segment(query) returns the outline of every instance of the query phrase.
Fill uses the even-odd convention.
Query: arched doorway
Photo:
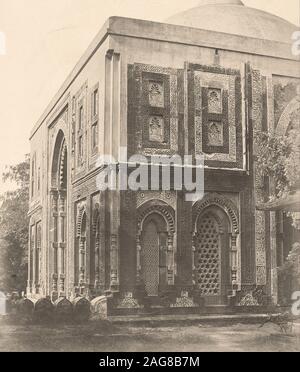
[[[53,156],[51,176],[51,188],[50,192],[51,198],[51,221],[50,228],[51,250],[51,260],[50,264],[52,275],[51,292],[52,298],[54,301],[57,297],[66,295],[66,259],[67,237],[67,201],[68,195],[67,191],[68,187],[68,156],[67,147],[64,134],[62,130],[60,130],[57,135],[53,152]]]
[[[205,210],[199,217],[196,224],[196,231],[194,235],[194,275],[196,287],[200,293],[201,297],[205,298],[205,305],[226,305],[228,292],[231,282],[229,238],[229,223],[227,215],[219,208],[214,206]]]
[[[167,224],[164,218],[157,213],[152,213],[145,219],[141,236],[141,274],[145,287],[146,292],[148,296],[152,297],[159,296],[159,289],[167,285],[167,251],[168,235]]]

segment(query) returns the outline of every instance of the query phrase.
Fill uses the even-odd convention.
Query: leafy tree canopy
[[[30,171],[30,163],[29,156],[26,155],[25,160],[19,164],[9,167],[7,171],[2,175],[3,182],[10,181],[14,182],[17,186],[15,190],[4,193],[0,198],[0,290],[5,291],[20,291],[25,290],[26,286],[27,272],[28,231],[28,215]]]
[[[272,132],[271,133],[261,132],[257,133],[258,142],[257,163],[258,169],[263,175],[271,177],[275,184],[274,192],[271,196],[271,199],[276,199],[283,198],[298,187],[300,182],[300,132],[298,128],[289,130],[288,134],[284,136],[280,136]]]

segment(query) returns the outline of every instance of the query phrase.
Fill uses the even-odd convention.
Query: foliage
[[[300,186],[300,169],[299,165],[300,161],[300,135],[299,126],[291,128],[286,135],[278,135],[275,133],[260,132],[256,133],[257,145],[257,166],[258,170],[262,175],[270,177],[274,182],[275,187],[273,192],[270,196],[270,200],[282,199],[284,198]],[[288,212],[288,216],[292,217],[292,224],[296,227],[296,215],[292,212]]]
[[[294,244],[286,260],[282,266],[278,268],[278,274],[279,282],[282,287],[283,288],[279,288],[279,292],[280,302],[283,304],[289,304],[291,298],[291,294],[295,291],[298,291],[300,286],[300,243],[294,243]]]
[[[260,132],[256,134],[258,144],[257,161],[258,170],[264,175],[272,178],[275,183],[275,187],[274,194],[270,196],[272,199],[284,197],[286,195],[296,187],[300,180],[300,169],[299,165],[300,159],[300,134],[299,130],[291,129],[286,136],[281,136],[274,133]]]
[[[14,166],[9,167],[2,177],[4,182],[11,181],[16,184],[16,190],[6,192],[0,198],[0,286],[0,290],[8,292],[25,290],[26,286],[27,270],[28,234],[28,216],[27,218],[29,199],[30,163],[28,154],[24,161]]]

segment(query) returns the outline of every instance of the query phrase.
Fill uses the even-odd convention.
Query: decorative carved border
[[[229,151],[227,154],[219,152],[213,153],[210,152],[206,154],[206,159],[205,164],[209,167],[217,168],[219,167],[233,169],[231,168],[243,169],[243,148],[242,107],[241,74],[239,70],[193,64],[188,64],[188,101],[189,111],[188,115],[189,129],[189,147],[197,154],[203,154],[202,143],[203,130],[202,126],[203,122],[207,121],[206,114],[202,109],[202,100],[201,98],[202,92],[198,75],[212,75],[212,87],[226,88],[228,92],[228,123]],[[225,141],[226,139],[226,126],[225,129]]]
[[[64,172],[65,166],[67,166],[66,162],[67,154],[67,146],[64,138],[61,148],[60,157],[59,174],[59,183],[60,187],[63,187],[64,185]],[[66,184],[65,186],[67,186]]]
[[[128,83],[128,135],[129,153],[139,153],[147,156],[156,155],[172,155],[177,153],[178,149],[178,97],[177,90],[178,84],[177,73],[177,69],[167,68],[157,66],[137,63],[133,65],[128,65],[128,74],[129,78]],[[144,108],[144,102],[143,75],[151,77],[157,76],[161,81],[162,79],[166,82],[165,91],[165,103],[169,104],[164,108],[165,116],[167,120],[167,125],[169,125],[168,134],[168,144],[155,144],[148,142],[143,140],[144,125],[147,115],[147,109],[149,112],[149,106]]]
[[[169,231],[173,234],[174,234],[176,230],[175,225],[175,219],[170,206],[167,204],[159,200],[151,200],[140,207],[138,211],[138,228],[141,232],[143,223],[147,216],[151,214],[156,212],[160,214],[165,218],[168,225]]]
[[[201,87],[202,95],[202,105],[201,110],[203,110],[202,117],[202,148],[205,153],[212,154],[229,154],[230,150],[229,145],[230,138],[229,134],[229,122],[228,118],[229,114],[229,94],[228,90],[221,89],[223,94],[221,95],[222,101],[222,113],[218,114],[208,112],[208,92],[209,88],[205,87]],[[215,121],[222,123],[223,127],[223,146],[213,146],[208,144],[208,124]]]
[[[86,207],[84,204],[82,207],[78,206],[77,214],[76,229],[77,237],[80,237],[81,235],[82,222],[84,214],[88,215],[87,214]]]
[[[176,266],[174,254],[176,245],[175,232],[176,232],[175,221],[175,213],[174,209],[167,204],[159,200],[151,200],[144,204],[138,209],[137,224],[136,249],[137,247],[137,274],[136,281],[138,285],[141,283],[141,272],[142,268],[141,261],[141,253],[142,249],[141,242],[141,237],[143,229],[143,224],[147,217],[153,213],[156,213],[162,216],[165,220],[167,224],[168,230],[167,255],[168,268],[167,271],[167,281],[168,285],[174,285]]]
[[[175,191],[140,191],[138,192],[137,193],[137,206],[138,208],[148,202],[152,200],[159,200],[163,202],[164,202],[170,206],[175,210],[176,210],[177,202],[177,196]]]
[[[99,203],[96,203],[93,210],[92,223],[92,231],[94,236],[96,235],[97,231],[97,225],[99,221],[100,215],[100,207]]]
[[[201,201],[196,202],[193,207],[193,226],[196,226],[199,217],[203,212],[207,208],[213,205],[220,207],[224,210],[229,217],[231,224],[233,234],[239,234],[239,216],[238,211],[235,205],[229,199],[222,195],[215,193],[211,194],[207,194]]]
[[[142,90],[141,97],[139,97],[142,112],[140,117],[142,121],[143,125],[143,147],[145,148],[170,149],[170,76],[165,74],[154,73],[146,72],[142,72]],[[149,120],[150,116],[159,116],[163,117],[164,121],[164,134],[165,142],[161,143],[155,142],[151,142],[149,138]],[[149,101],[148,81],[155,81],[163,83],[164,89],[164,107],[150,107]]]

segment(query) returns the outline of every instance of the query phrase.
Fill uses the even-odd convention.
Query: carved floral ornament
[[[150,81],[149,82],[149,88],[148,86],[149,94],[149,104],[154,107],[164,107],[164,85],[162,82]]]
[[[149,126],[149,140],[153,142],[164,142],[164,120],[162,116],[152,116],[150,117]]]
[[[223,133],[223,126],[222,122],[215,122],[217,121],[209,123],[208,128],[208,145],[211,146],[223,146],[224,142]]]
[[[221,89],[212,89],[211,87],[208,91],[208,109],[209,113],[218,113],[218,114],[222,113],[222,93]]]

